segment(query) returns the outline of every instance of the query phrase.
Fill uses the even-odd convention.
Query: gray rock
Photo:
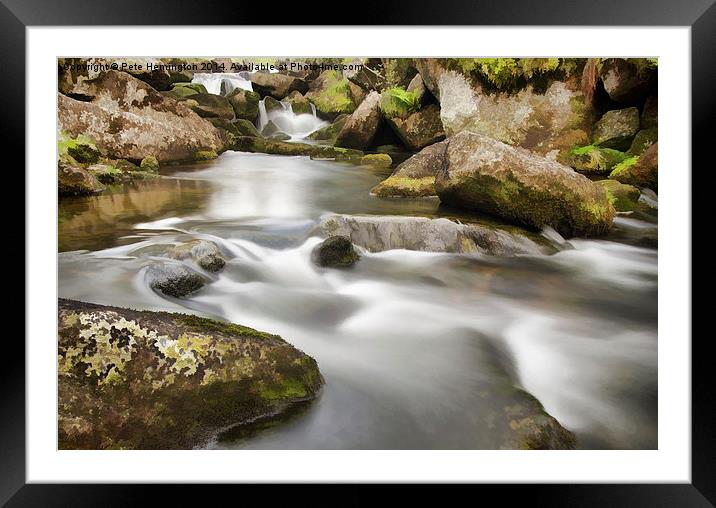
[[[320,244],[315,247],[312,252],[312,261],[319,266],[326,267],[348,267],[353,265],[361,258],[348,237],[344,236],[335,235],[329,237]]]
[[[169,250],[168,255],[176,259],[181,260],[190,258],[199,266],[204,269],[211,272],[219,272],[225,265],[225,261],[218,247],[215,243],[210,241],[197,239],[174,246]]]
[[[639,112],[636,107],[626,108],[626,109],[607,111],[594,126],[593,143],[600,146],[624,151],[628,150],[633,139],[639,130],[640,126]]]
[[[150,287],[155,290],[170,296],[179,298],[198,290],[208,282],[207,278],[181,264],[173,263],[159,263],[150,266],[147,270],[147,277]]]
[[[370,92],[357,109],[351,115],[338,134],[336,140],[336,146],[364,150],[370,146],[381,122],[382,117],[380,107],[381,96],[376,92]]]

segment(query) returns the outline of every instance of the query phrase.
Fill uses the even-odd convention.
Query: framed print
[[[693,185],[691,168],[700,163],[713,113],[715,6],[694,1],[681,6],[624,2],[617,15],[603,4],[522,4],[425,6],[420,16],[379,6],[341,27],[300,16],[285,26],[247,26],[258,5],[192,10],[182,5],[18,2],[3,0],[3,67],[9,80],[3,130],[26,167],[26,341],[9,344],[13,367],[4,371],[2,500],[12,506],[102,502],[125,504],[150,492],[136,483],[467,483],[509,491],[508,498],[580,506],[710,506],[714,503],[713,398],[707,388],[705,339],[692,330],[692,199],[709,188]]]

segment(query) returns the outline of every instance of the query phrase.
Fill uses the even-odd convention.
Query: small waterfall
[[[191,83],[198,83],[204,85],[208,93],[219,95],[227,95],[237,88],[252,91],[252,84],[249,78],[250,74],[247,72],[241,72],[237,73],[195,73]]]
[[[282,110],[277,109],[267,112],[263,98],[259,103],[258,130],[262,131],[270,121],[281,131],[289,135],[293,139],[302,139],[318,129],[328,125],[328,122],[317,117],[315,105],[311,104],[311,113],[294,114],[291,103],[281,101]]]

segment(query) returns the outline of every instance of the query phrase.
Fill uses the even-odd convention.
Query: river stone
[[[191,96],[186,100],[186,104],[202,118],[222,118],[230,121],[235,118],[234,110],[230,102],[224,96],[207,93],[199,93]]]
[[[263,99],[265,109],[267,113],[275,111],[283,111],[283,106],[280,101],[268,96]]]
[[[177,245],[171,248],[168,253],[170,257],[180,260],[191,258],[199,266],[204,269],[211,272],[217,272],[224,268],[225,261],[217,245],[213,242],[205,240],[197,239]]]
[[[370,146],[380,125],[382,117],[380,107],[381,95],[374,91],[369,93],[362,103],[348,119],[336,137],[335,145],[343,147],[364,150]]]
[[[639,112],[636,107],[626,108],[626,109],[607,111],[594,126],[593,144],[624,151],[626,151],[629,147],[640,126]]]
[[[105,188],[96,176],[83,167],[69,155],[60,156],[58,163],[58,196],[74,196],[95,194],[104,191]]]
[[[632,103],[644,98],[652,86],[656,76],[656,67],[648,64],[645,59],[606,58],[601,60],[599,75],[606,92],[614,101],[624,103]]]
[[[315,131],[307,136],[307,139],[325,141],[330,141],[335,145],[335,140],[338,134],[348,120],[349,115],[341,114],[329,125]]]
[[[350,86],[347,79],[343,77],[340,71],[328,70],[323,72],[310,84],[309,91],[304,96],[315,105],[318,115],[325,119],[334,120],[339,114],[349,114],[356,110],[356,106],[352,96]]]
[[[361,159],[361,165],[370,165],[380,167],[390,167],[392,164],[392,159],[389,154],[383,153],[379,153],[375,154],[370,154],[364,155]]]
[[[237,119],[243,119],[253,123],[259,115],[259,105],[260,97],[258,93],[246,90],[240,88],[236,88],[225,97],[229,102],[234,110],[235,115]]]
[[[292,155],[309,156],[316,159],[330,159],[352,161],[359,161],[364,155],[362,151],[330,146],[320,145],[313,145],[305,143],[293,142],[287,142],[247,136],[238,137],[233,150],[260,153],[266,153],[278,155]]]
[[[480,253],[489,255],[508,256],[520,254],[547,254],[555,251],[550,246],[540,245],[526,236],[480,225],[469,225],[459,224],[445,218],[432,219],[421,217],[385,216],[331,215],[321,220],[313,233],[322,237],[340,236],[348,238],[352,243],[372,252],[378,252],[395,249],[402,249],[431,252],[466,253]]]
[[[647,129],[643,129],[638,132],[634,138],[628,151],[629,154],[636,155],[641,155],[649,147],[658,141],[658,128],[654,127]]]
[[[427,147],[397,166],[392,175],[372,189],[371,193],[381,197],[420,197],[435,196],[435,176],[438,170],[447,162],[446,155],[447,143],[442,142]]]
[[[551,226],[565,237],[578,236],[592,236],[604,234],[611,228],[614,211],[603,188],[568,167],[520,148],[516,148],[479,134],[463,132],[446,141],[447,145],[447,163],[436,173],[435,186],[438,195],[443,203],[488,213],[524,225],[537,228]]]
[[[98,148],[106,156],[118,159],[140,160],[149,155],[153,155],[161,162],[191,159],[194,152],[206,149],[220,151],[224,148],[219,132],[208,122],[189,109],[185,104],[164,96],[145,83],[123,72],[110,71],[85,85],[85,90],[93,97],[89,102],[76,100],[58,93],[58,127],[73,137],[85,135],[95,140]]]
[[[641,156],[628,159],[619,165],[615,167],[609,177],[622,183],[632,185],[641,188],[645,187],[658,192],[658,142],[648,148]]]
[[[166,295],[178,298],[185,296],[202,288],[209,280],[205,277],[181,264],[171,263],[159,263],[151,266],[147,269],[147,278],[152,289],[162,292]]]
[[[295,90],[304,93],[308,90],[308,85],[304,80],[291,76],[279,73],[256,72],[251,75],[252,89],[263,97],[269,96],[275,99],[281,100]]]
[[[316,361],[276,336],[236,324],[184,314],[132,310],[60,299],[58,307],[58,445],[60,449],[189,449],[203,446],[220,429],[261,417],[275,416],[296,402],[314,399],[323,383]]]
[[[622,212],[632,211],[638,208],[640,193],[639,189],[631,185],[623,184],[615,180],[607,179],[609,180],[602,180],[597,182],[605,188],[612,203],[616,210]]]
[[[295,90],[282,100],[291,104],[292,112],[297,115],[302,114],[311,114],[312,112],[311,104],[299,91]]]
[[[322,267],[349,267],[356,263],[360,258],[349,238],[345,236],[334,235],[329,237],[313,249],[312,254],[312,259],[315,264]]]
[[[219,131],[223,141],[226,146],[230,146],[234,144],[236,137],[242,135],[236,127],[235,123],[225,118],[208,118],[208,121]]]
[[[427,146],[443,140],[445,135],[440,117],[440,110],[437,105],[431,104],[403,119],[399,117],[385,119],[406,147],[413,151],[418,151]]]
[[[439,100],[441,121],[447,137],[466,131],[482,134],[514,146],[519,146],[543,155],[559,152],[577,145],[588,144],[593,118],[593,109],[581,89],[581,75],[575,72],[565,77],[552,77],[539,84],[531,83],[517,90],[493,90],[460,71],[447,68],[446,59],[414,59],[426,87]]]

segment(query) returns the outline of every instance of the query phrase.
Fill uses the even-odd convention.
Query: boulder
[[[357,59],[352,63],[361,65],[358,69],[357,65],[352,69],[343,71],[342,75],[365,91],[374,90],[381,92],[386,86],[386,82],[385,77],[381,74],[367,62]]]
[[[595,174],[604,173],[608,174],[615,166],[630,156],[623,152],[609,148],[605,148],[593,145],[576,147],[558,157],[559,161],[583,173],[591,173]]]
[[[70,156],[65,155],[61,157],[58,163],[58,195],[63,197],[66,196],[75,196],[95,194],[103,191],[105,188],[99,180]]]
[[[658,128],[655,127],[647,129],[643,129],[637,132],[629,148],[628,153],[634,155],[640,155],[649,147],[658,141]]]
[[[281,101],[275,99],[269,96],[263,99],[264,106],[267,113],[275,111],[283,111],[283,106]]]
[[[353,245],[348,237],[335,235],[329,237],[320,244],[315,247],[312,252],[312,259],[315,264],[322,267],[348,267],[354,265],[360,258],[360,256],[353,246]]]
[[[226,98],[220,95],[205,93],[197,93],[186,99],[185,104],[191,108],[196,113],[203,118],[222,118],[230,121],[235,118],[234,108]]]
[[[309,156],[315,159],[355,161],[359,161],[364,155],[362,151],[338,147],[319,145],[313,145],[304,143],[280,141],[257,137],[242,136],[238,138],[233,148],[234,150],[258,153],[266,153],[278,155]]]
[[[590,236],[605,234],[611,227],[614,211],[603,188],[568,167],[520,148],[515,148],[483,135],[463,132],[446,140],[447,145],[446,164],[436,173],[435,186],[438,195],[443,203],[484,212],[524,225],[537,228],[551,226],[566,238],[577,235]]]
[[[353,101],[356,107],[362,103],[366,96],[367,92],[357,85],[351,81],[349,81],[350,94]]]
[[[412,58],[382,58],[383,72],[387,87],[407,87],[413,78],[417,73]]]
[[[312,233],[322,237],[343,237],[348,239],[350,243],[357,245],[371,252],[378,252],[395,249],[404,249],[417,251],[459,253],[477,253],[489,255],[510,256],[520,254],[546,254],[555,252],[555,247],[546,243],[539,243],[522,234],[475,224],[468,225],[460,224],[444,218],[434,219],[419,217],[391,216],[373,216],[331,215],[321,220]]]
[[[377,92],[371,92],[349,118],[338,134],[335,142],[336,146],[358,149],[363,150],[369,147],[372,143],[381,121],[380,101],[381,97]]]
[[[332,120],[341,114],[351,114],[356,108],[348,81],[340,72],[331,70],[323,71],[310,85],[310,89],[304,96],[315,105],[318,114],[323,118]]]
[[[644,98],[653,86],[656,79],[656,66],[647,59],[606,58],[601,60],[599,74],[605,90],[612,100],[622,103],[632,103]]]
[[[389,154],[383,153],[379,153],[375,154],[371,154],[365,155],[361,158],[361,165],[370,165],[380,167],[390,167],[392,164],[392,159]]]
[[[253,123],[248,120],[244,119],[239,119],[233,122],[233,124],[238,132],[237,136],[252,136],[256,137],[260,136],[260,134]]]
[[[658,128],[658,96],[654,95],[650,95],[646,100],[644,104],[640,119],[640,125],[642,129]]]
[[[472,73],[461,70],[460,66],[448,67],[447,59],[416,59],[416,65],[426,86],[439,101],[442,124],[448,137],[464,131],[482,134],[514,146],[519,146],[543,155],[554,154],[577,145],[588,143],[593,119],[593,107],[581,90],[581,70],[574,62],[565,62],[563,70],[532,74],[530,80],[524,77],[524,69],[519,77],[499,79],[501,75],[482,72],[482,67]],[[493,61],[510,60],[514,59],[476,59]]]
[[[161,162],[190,159],[195,151],[206,149],[220,151],[224,148],[219,132],[207,121],[201,118],[183,103],[162,95],[145,83],[123,72],[109,71],[101,77],[83,84],[93,98],[89,102],[76,100],[58,93],[58,122],[60,130],[73,137],[85,135],[93,139],[103,156],[138,161],[149,155],[153,155]]]
[[[596,182],[605,188],[608,194],[608,196],[614,207],[617,211],[622,212],[633,211],[639,208],[639,203],[640,193],[639,189],[631,185],[623,184],[615,180],[608,179]]]
[[[208,120],[219,132],[223,141],[225,146],[232,146],[236,138],[241,135],[234,122],[224,118],[208,118]]]
[[[336,137],[347,121],[350,115],[342,114],[337,117],[331,124],[315,131],[308,135],[307,139],[313,140],[330,141],[335,144]]]
[[[209,280],[205,277],[181,264],[173,263],[159,263],[149,266],[146,275],[151,288],[168,296],[179,298],[194,292],[202,288]]]
[[[251,79],[253,90],[263,97],[269,96],[275,99],[281,100],[294,91],[305,93],[308,89],[307,83],[302,79],[284,74],[278,73],[256,72],[251,75]]]
[[[150,156],[145,157],[141,160],[140,167],[143,171],[151,172],[155,172],[155,173],[159,171],[159,163],[156,157],[150,155]]]
[[[183,82],[178,83],[174,83],[172,86],[172,91],[176,93],[179,89],[184,90],[189,90],[195,93],[201,93],[205,94],[209,92],[203,84],[199,83]]]
[[[310,101],[304,97],[301,93],[297,91],[292,91],[283,101],[291,104],[292,112],[295,114],[312,114],[312,110]]]
[[[397,166],[392,175],[372,189],[371,193],[381,197],[422,197],[435,196],[435,175],[447,162],[446,152],[447,148],[447,142],[442,142],[427,147]]]
[[[645,187],[658,192],[658,143],[654,143],[640,156],[635,156],[628,159],[616,166],[609,176],[610,179],[613,179],[625,184],[632,185],[641,188]]]
[[[206,161],[216,159],[218,155],[215,151],[211,150],[201,150],[193,153],[193,161]]]
[[[190,449],[204,446],[216,432],[231,425],[246,423],[260,417],[275,417],[295,403],[315,399],[323,383],[316,361],[277,336],[239,325],[186,314],[132,310],[60,299],[58,309],[58,448],[63,449]]]
[[[414,113],[410,114],[407,118],[403,119],[399,117],[391,118],[387,118],[387,122],[407,148],[413,151],[418,151],[427,146],[443,140],[445,135],[440,117],[440,110],[437,105],[431,104]]]
[[[100,159],[101,153],[97,147],[95,141],[85,135],[80,135],[75,138],[70,137],[65,132],[60,132],[58,139],[58,155],[62,155],[66,154],[73,158],[76,162],[83,163],[95,163]]]
[[[242,119],[254,122],[258,116],[259,112],[259,105],[260,97],[258,93],[251,91],[244,90],[240,88],[237,88],[226,96],[227,99],[233,108],[237,119]]]
[[[600,146],[624,151],[628,150],[634,137],[637,133],[640,126],[639,113],[638,108],[633,107],[624,109],[607,111],[594,126],[593,143]]]
[[[406,91],[413,93],[416,97],[420,105],[424,105],[428,102],[429,98],[429,93],[426,87],[420,74],[416,74],[410,82],[407,87]]]
[[[169,257],[180,260],[191,259],[200,267],[210,272],[217,272],[224,268],[226,262],[216,244],[210,241],[197,239],[174,246],[168,252]]]

